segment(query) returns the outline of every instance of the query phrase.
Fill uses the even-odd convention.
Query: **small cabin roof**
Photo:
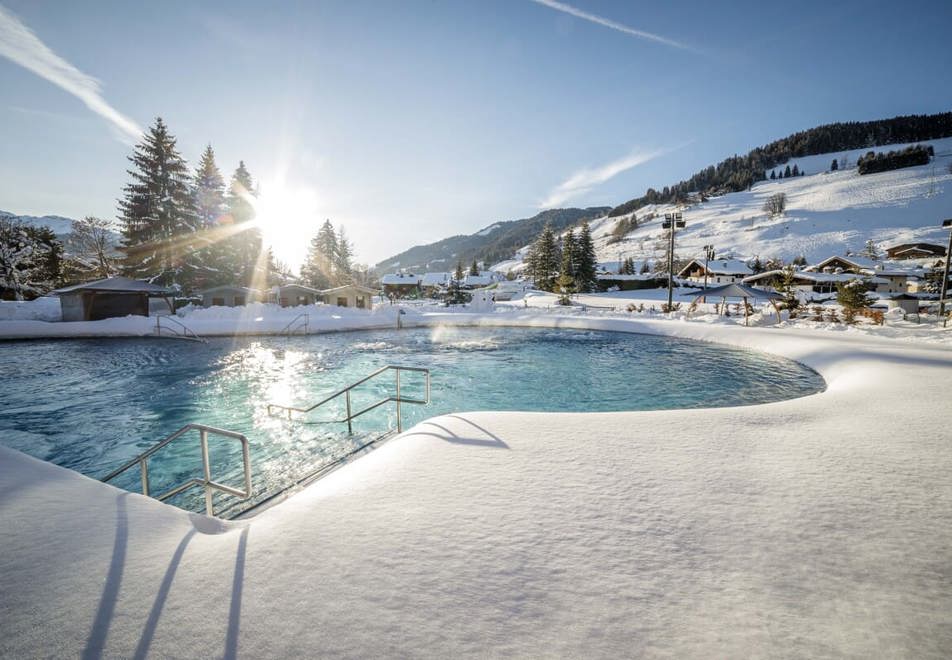
[[[227,285],[222,285],[202,290],[197,292],[198,295],[204,295],[221,292],[237,292],[247,294],[261,294],[259,290],[247,287]]]
[[[393,273],[391,274],[386,274],[380,278],[381,283],[385,285],[419,285],[422,279],[421,275],[398,273]]]
[[[722,259],[709,260],[707,267],[708,273],[715,275],[742,275],[746,276],[753,273],[750,267],[743,261],[735,259]],[[703,260],[693,259],[678,273],[678,277],[684,277],[686,273],[696,266],[703,270],[705,265]]]
[[[287,291],[301,291],[317,295],[323,294],[321,290],[299,284],[287,284],[274,287],[274,289],[279,293]]]
[[[52,291],[49,295],[61,295],[88,291],[97,292],[128,293],[138,293],[156,297],[173,295],[175,293],[172,289],[140,280],[117,276],[70,286]]]
[[[348,284],[323,290],[319,293],[326,295],[327,294],[343,291],[349,289],[355,290],[370,294],[375,294],[379,291],[357,284]]]

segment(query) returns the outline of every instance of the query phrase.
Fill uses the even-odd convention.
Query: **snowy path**
[[[732,657],[755,656],[948,657],[952,650],[952,449],[949,442],[952,351],[793,329],[748,329],[706,324],[529,316],[525,323],[636,330],[718,341],[784,354],[819,369],[830,386],[824,393],[792,401],[729,409],[585,414],[472,413],[431,419],[245,524],[217,524],[2,448],[0,455],[0,657],[81,655],[209,657],[420,656]],[[479,320],[454,313],[427,322]],[[518,322],[498,315],[489,322]]]

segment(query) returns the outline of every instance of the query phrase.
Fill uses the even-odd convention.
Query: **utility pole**
[[[668,266],[668,296],[667,309],[670,313],[673,308],[673,286],[674,266],[673,259],[674,255],[675,235],[676,228],[685,228],[685,223],[682,218],[682,213],[678,211],[674,212],[665,213],[665,219],[662,224],[662,229],[669,229]]]
[[[715,258],[715,253],[713,245],[704,245],[703,248],[705,252],[704,281],[704,290],[706,291],[707,287],[708,273],[708,266],[709,262]],[[706,297],[702,298],[702,302],[706,304]]]
[[[945,317],[945,303],[948,290],[948,283],[950,271],[950,259],[952,259],[952,218],[943,221],[942,226],[950,230],[949,241],[947,251],[943,277],[941,285],[939,316],[943,318],[943,327],[945,327],[947,320]]]

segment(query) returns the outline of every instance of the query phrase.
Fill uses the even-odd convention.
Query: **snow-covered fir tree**
[[[25,300],[34,298],[50,290],[55,284],[49,280],[47,256],[50,246],[38,239],[37,235],[28,227],[17,221],[0,218],[0,299]]]
[[[336,244],[335,269],[336,285],[340,286],[351,282],[351,276],[353,249],[343,226],[339,228]]]
[[[264,250],[261,229],[253,224],[256,214],[253,202],[255,189],[252,178],[244,162],[239,160],[239,165],[233,174],[225,198],[225,206],[228,220],[232,226],[232,234],[224,242],[225,262],[224,275],[231,283],[249,286],[264,286],[269,279],[270,261],[268,253]]]
[[[338,264],[338,253],[340,246],[338,235],[329,219],[325,221],[318,232],[311,240],[305,261],[301,268],[301,276],[308,285],[320,289],[325,289],[337,285],[336,271]]]
[[[119,202],[120,220],[122,227],[122,250],[125,254],[123,270],[127,276],[144,279],[166,285],[178,284],[188,287],[194,273],[200,265],[197,256],[196,233],[198,222],[194,207],[187,164],[178,152],[175,139],[169,132],[161,118],[157,118],[129,158],[133,166],[128,172],[133,180],[125,186],[123,197]]]
[[[204,272],[196,275],[195,284],[199,286],[213,286],[234,283],[237,258],[233,245],[228,239],[230,234],[226,222],[225,183],[215,160],[215,156],[211,145],[207,145],[201,157],[193,179],[193,199],[200,232],[202,248],[201,257]]]

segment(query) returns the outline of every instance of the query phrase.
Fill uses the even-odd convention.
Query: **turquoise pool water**
[[[742,405],[788,399],[817,392],[825,386],[817,373],[789,360],[718,345],[646,335],[570,330],[445,327],[396,331],[350,332],[303,337],[217,338],[205,344],[163,339],[104,339],[0,343],[0,443],[94,477],[101,477],[186,423],[197,422],[245,433],[250,439],[255,489],[260,497],[307,471],[332,461],[366,441],[369,435],[396,426],[393,403],[355,421],[355,436],[347,436],[345,425],[319,423],[342,415],[344,402],[291,421],[266,414],[267,403],[308,405],[386,364],[422,366],[432,369],[432,401],[427,407],[404,405],[404,429],[423,419],[444,413],[480,410],[564,411],[618,411]],[[150,463],[152,487],[157,492],[201,473],[197,434],[164,448]],[[240,483],[237,445],[211,438],[211,453],[216,472],[227,483]],[[393,375],[389,373],[354,390],[354,409],[394,392]],[[405,372],[402,381],[404,396],[422,396],[422,376]],[[139,476],[135,469],[116,483],[137,491]]]

